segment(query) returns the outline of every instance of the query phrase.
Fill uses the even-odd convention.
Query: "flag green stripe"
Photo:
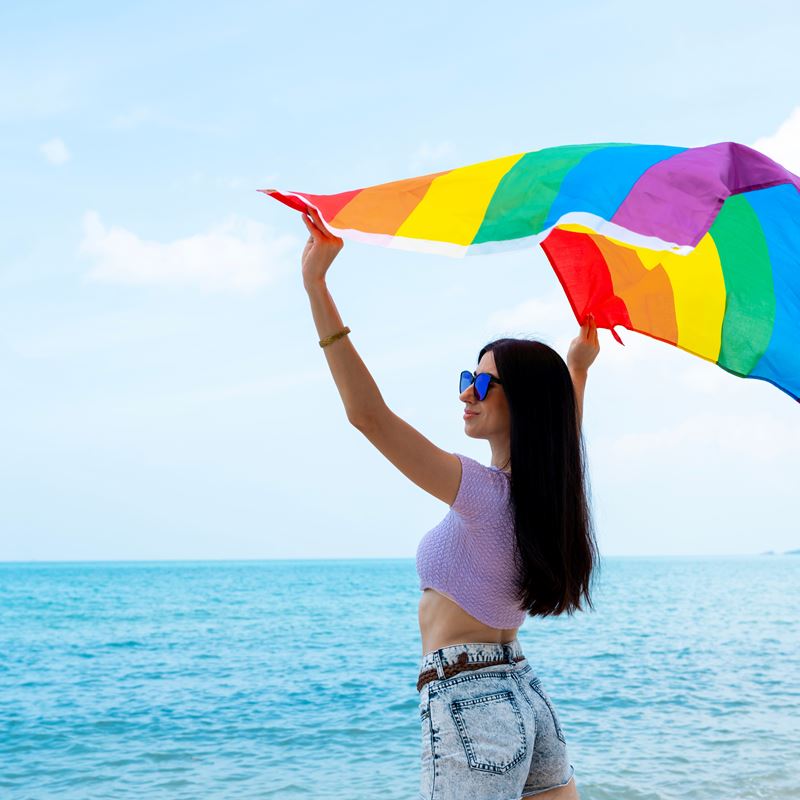
[[[565,176],[586,155],[596,150],[606,148],[608,144],[562,146],[528,153],[501,179],[487,209],[484,219],[473,240],[473,244],[506,240],[534,235],[542,231],[549,211],[560,189]]]
[[[739,375],[748,375],[769,345],[775,318],[775,300],[771,262],[764,232],[755,211],[744,195],[733,195],[726,200],[709,232],[714,240],[720,257],[726,289],[726,307],[723,320],[720,353],[717,364]]]

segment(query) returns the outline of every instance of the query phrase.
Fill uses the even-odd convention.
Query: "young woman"
[[[596,326],[590,317],[570,346],[567,362],[545,344],[530,340],[498,339],[481,349],[476,372],[462,372],[460,388],[467,436],[489,440],[493,461],[489,468],[466,456],[442,450],[391,411],[348,337],[325,283],[326,271],[343,245],[312,210],[302,216],[310,234],[302,259],[303,277],[320,341],[349,419],[407,478],[451,507],[445,519],[423,537],[416,554],[422,593],[419,609],[422,655],[419,674],[422,767],[419,800],[508,800],[536,796],[538,800],[573,800],[578,797],[562,728],[552,702],[522,652],[516,633],[527,616],[572,613],[591,601],[588,588],[597,553],[586,494],[581,423],[583,395],[587,371],[599,351]]]

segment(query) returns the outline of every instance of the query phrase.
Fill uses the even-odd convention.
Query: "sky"
[[[413,558],[419,539],[447,513],[447,506],[410,482],[349,423],[320,347],[300,273],[300,254],[307,235],[299,216],[256,189],[338,192],[549,146],[612,141],[694,146],[729,140],[754,146],[800,174],[800,69],[796,56],[800,17],[794,2],[541,3],[411,3],[388,5],[269,2],[5,3],[0,6],[0,213],[0,560]],[[600,330],[601,351],[588,376],[583,421],[597,540],[604,555],[750,554],[799,548],[800,409],[790,397],[764,381],[742,379],[670,345],[618,328],[624,347]],[[328,286],[352,340],[391,408],[440,447],[490,463],[489,443],[465,436],[456,375],[474,368],[481,345],[499,335],[540,338],[565,356],[578,325],[541,249],[460,259],[395,251],[349,241],[328,272]]]

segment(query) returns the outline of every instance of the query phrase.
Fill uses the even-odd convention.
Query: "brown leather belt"
[[[445,674],[445,678],[451,677],[463,671],[480,669],[488,666],[505,664],[509,663],[506,659],[466,663],[467,653],[463,652],[458,655],[456,663],[443,665],[443,669]],[[438,674],[435,667],[421,672],[417,684],[418,692],[427,683],[438,678]],[[524,660],[525,656],[523,655],[512,658],[515,663]]]

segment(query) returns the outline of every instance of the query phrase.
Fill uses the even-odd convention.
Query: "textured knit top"
[[[499,468],[484,466],[472,458],[456,453],[462,464],[462,476],[457,496],[444,519],[421,539],[415,556],[421,591],[430,587],[448,596],[469,614],[488,626],[503,629],[520,627],[527,613],[513,597],[517,572],[519,566],[510,493],[511,476]]]

